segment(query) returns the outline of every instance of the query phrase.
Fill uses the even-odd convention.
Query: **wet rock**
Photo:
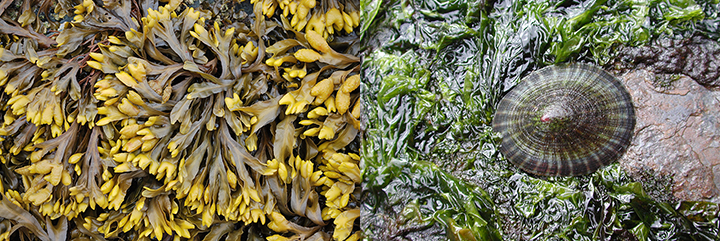
[[[709,87],[720,87],[720,43],[701,36],[696,36],[689,39],[681,40],[663,39],[658,41],[658,43],[650,46],[634,47],[625,48],[620,51],[620,60],[625,63],[640,67],[648,67],[652,69],[657,73],[681,73],[692,78],[700,84]]]
[[[644,173],[652,173],[672,177],[673,181],[672,188],[674,196],[681,200],[702,200],[716,202],[720,202],[720,91],[714,91],[700,85],[687,76],[675,76],[669,83],[657,80],[667,78],[645,69],[629,71],[620,78],[632,96],[636,111],[637,120],[634,139],[620,163],[634,176],[640,176]]]

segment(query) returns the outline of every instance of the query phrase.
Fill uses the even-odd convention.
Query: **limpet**
[[[635,114],[633,104],[629,93],[617,79],[602,69],[588,64],[565,64],[542,68],[528,75],[500,100],[493,122],[493,129],[502,135],[500,151],[509,161],[529,173],[546,176],[575,176],[591,173],[617,160],[623,155],[631,141],[635,124]]]

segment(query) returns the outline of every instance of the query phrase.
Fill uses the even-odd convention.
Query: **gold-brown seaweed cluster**
[[[268,17],[272,17],[275,13],[278,6],[282,12],[281,18],[288,18],[291,28],[297,31],[314,31],[326,38],[342,31],[346,33],[352,33],[356,27],[358,27],[360,22],[358,1],[348,0],[323,0],[318,2],[317,0],[249,0],[254,4],[262,4],[262,12]]]
[[[0,91],[0,179],[0,240],[198,240],[357,240],[361,238],[356,221],[360,214],[357,200],[361,178],[357,145],[360,130],[359,57],[340,52],[346,45],[331,46],[325,39],[343,29],[347,38],[358,25],[356,3],[331,1],[253,2],[251,11],[246,19],[212,21],[214,14],[175,0],[162,3],[138,0],[60,0],[56,1],[0,1]],[[314,15],[326,10],[324,27],[297,27],[310,24]],[[331,16],[342,16],[342,23],[325,21]],[[273,15],[278,4],[283,14]]]

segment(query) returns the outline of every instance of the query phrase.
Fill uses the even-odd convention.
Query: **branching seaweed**
[[[0,240],[30,239],[49,240],[82,239],[105,240],[230,240],[264,238],[271,240],[359,240],[357,221],[359,211],[355,194],[361,180],[356,141],[360,128],[359,58],[326,42],[343,29],[345,39],[357,38],[351,33],[359,24],[357,3],[328,1],[281,2],[282,14],[274,15],[276,2],[254,2],[252,13],[231,24],[215,18],[212,12],[187,6],[180,1],[172,0],[163,5],[144,0],[91,1],[91,0],[0,2],[0,13],[17,12],[0,20],[2,47],[0,51],[0,110],[0,159],[2,163],[0,189]],[[321,12],[332,21],[310,20]],[[292,12],[294,21],[285,18]]]

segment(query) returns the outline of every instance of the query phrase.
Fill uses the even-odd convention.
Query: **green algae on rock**
[[[647,44],[659,36],[686,36],[695,32],[717,37],[717,16],[718,1],[620,1],[570,1],[548,0],[542,1],[421,0],[401,1],[362,0],[364,24],[363,46],[367,48],[363,57],[363,97],[367,106],[363,112],[367,120],[363,146],[364,173],[361,228],[369,240],[702,240],[718,240],[718,204],[702,202],[669,202],[652,198],[656,184],[641,182],[626,175],[617,162],[588,175],[569,177],[539,177],[526,173],[502,158],[498,144],[500,140],[490,125],[496,106],[502,96],[530,72],[548,65],[570,61],[604,65],[614,58],[618,46],[635,46]],[[706,14],[701,23],[696,20]]]

